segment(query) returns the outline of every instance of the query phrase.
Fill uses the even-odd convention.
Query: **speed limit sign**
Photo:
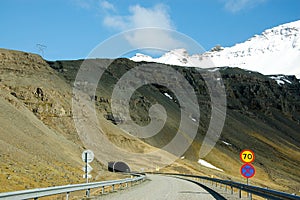
[[[245,163],[252,163],[254,161],[255,157],[254,152],[251,150],[246,149],[246,150],[241,151],[240,156],[241,161]]]

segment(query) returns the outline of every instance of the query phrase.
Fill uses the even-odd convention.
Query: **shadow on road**
[[[188,181],[194,183],[198,185],[204,189],[209,193],[217,200],[226,200],[226,198],[221,195],[213,190],[202,184],[198,182],[191,180],[177,177],[177,178]],[[198,192],[201,193],[203,194],[203,192]],[[190,193],[194,193],[196,192],[192,192]],[[206,192],[205,194],[207,194]]]
[[[186,194],[210,194],[207,192],[202,192],[188,191],[182,191],[177,193]]]

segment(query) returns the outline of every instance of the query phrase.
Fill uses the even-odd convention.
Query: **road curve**
[[[114,199],[118,200],[122,199],[135,200],[177,200],[175,199],[182,200],[197,200],[201,199],[208,200],[215,199],[211,194],[198,185],[189,181],[184,180],[172,177],[157,175],[146,175],[150,181],[147,181],[139,185],[121,191],[96,198],[100,200],[114,200]]]

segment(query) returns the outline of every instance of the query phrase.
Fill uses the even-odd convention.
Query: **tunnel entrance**
[[[116,162],[114,161],[110,162],[108,162],[108,171],[113,172],[127,172],[125,173],[131,172],[130,168],[125,162],[119,161]]]

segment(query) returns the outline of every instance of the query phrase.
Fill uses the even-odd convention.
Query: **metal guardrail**
[[[224,184],[222,185],[228,186],[232,188],[236,188],[240,191],[244,191],[267,199],[282,200],[300,200],[300,197],[292,194],[277,191],[265,188],[254,186],[244,184],[227,180],[218,179],[214,178],[208,178],[210,177],[192,175],[184,174],[164,173],[159,173],[159,174],[176,176],[185,177],[189,177],[194,178],[211,181],[215,183]]]
[[[134,175],[138,177],[115,180],[106,181],[89,183],[82,184],[78,184],[59,186],[44,188],[16,191],[12,192],[0,193],[0,199],[3,200],[9,200],[30,199],[35,199],[35,200],[41,197],[56,195],[65,193],[66,195],[66,199],[68,199],[70,193],[73,192],[77,191],[86,190],[87,192],[87,196],[89,196],[90,190],[90,189],[97,188],[102,188],[102,194],[104,191],[104,187],[111,186],[112,186],[112,190],[114,190],[114,186],[117,185],[126,184],[126,188],[128,185],[128,183],[132,183],[140,181],[144,181],[146,177],[145,175]]]

